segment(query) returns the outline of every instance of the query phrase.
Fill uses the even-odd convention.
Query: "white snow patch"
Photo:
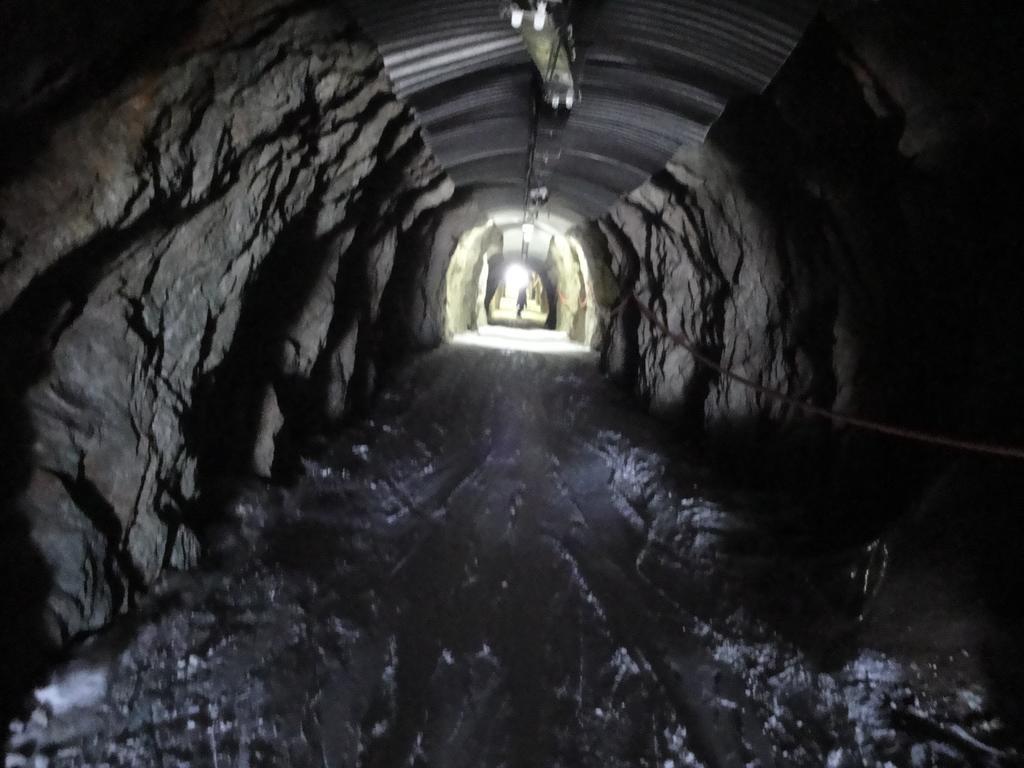
[[[612,659],[612,664],[616,670],[620,678],[629,675],[639,675],[640,669],[632,656],[625,647],[619,647],[615,652]]]
[[[397,648],[397,638],[391,635],[389,642],[388,660],[382,672],[381,677],[382,686],[387,693],[393,695],[397,689],[396,677],[398,661]]]
[[[957,692],[960,699],[969,710],[975,713],[979,713],[983,711],[984,707],[984,700],[982,696],[972,690],[962,689]]]
[[[331,477],[334,473],[334,469],[326,465],[311,459],[304,457],[300,459],[305,475],[312,478],[327,479]]]
[[[702,766],[695,756],[687,747],[688,734],[685,726],[677,723],[673,729],[666,728],[663,732],[667,750],[677,758],[666,760],[663,764],[663,768],[667,765],[697,767]]]
[[[845,755],[844,750],[836,748],[832,750],[829,754],[827,759],[826,768],[843,768]]]
[[[89,706],[99,701],[107,693],[107,674],[105,670],[97,669],[84,669],[73,671],[46,686],[35,691],[35,699],[41,704],[48,706],[51,712],[57,716],[76,708]]]

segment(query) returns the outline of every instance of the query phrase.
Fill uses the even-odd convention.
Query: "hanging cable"
[[[530,132],[525,176],[522,223],[523,231],[523,239],[521,253],[521,257],[525,264],[527,260],[530,243],[527,234],[532,235],[532,230],[526,229],[533,226],[530,216],[530,194],[532,189],[537,145],[539,114],[535,92],[531,90],[529,102],[530,116]]]
[[[722,365],[699,350],[697,345],[683,332],[673,332],[632,291],[612,309],[611,316],[617,316],[630,301],[636,305],[641,314],[662,334],[687,350],[698,363],[739,384],[767,398],[790,405],[810,415],[828,419],[837,425],[850,427],[926,444],[967,452],[1020,460],[1024,460],[1024,447],[973,441],[933,432],[920,430],[840,413],[833,410],[808,403],[796,397],[761,384]]]

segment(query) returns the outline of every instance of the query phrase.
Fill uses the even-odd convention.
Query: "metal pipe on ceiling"
[[[648,175],[662,169],[680,148],[700,143],[731,97],[763,90],[788,57],[816,10],[817,0],[606,0],[569,5],[547,0],[546,18],[573,25],[579,56],[573,67],[574,104],[571,113],[538,112],[536,131],[532,114],[514,106],[529,103],[539,78],[531,78],[532,63],[521,34],[493,0],[388,0],[348,0],[347,5],[366,32],[378,43],[397,94],[409,101],[420,119],[424,135],[457,184],[471,187],[492,205],[529,211],[531,187],[544,183],[550,190],[548,209],[574,213],[577,221],[603,212],[594,206],[609,205]],[[518,1],[523,29],[533,20],[537,2]],[[522,174],[516,194],[508,184],[511,175]],[[586,93],[578,99],[581,80]],[[490,182],[479,177],[492,172]]]

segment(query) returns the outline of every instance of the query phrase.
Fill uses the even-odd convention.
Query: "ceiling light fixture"
[[[525,222],[522,226],[523,235],[523,239],[525,243],[530,243],[532,240],[535,228],[534,224],[530,222]]]
[[[534,15],[533,20],[534,29],[537,31],[542,31],[545,25],[547,16],[547,4],[544,0],[540,0],[537,4],[537,9]]]
[[[511,26],[515,29],[520,29],[522,25],[524,17],[524,10],[520,7],[513,7],[511,10]]]
[[[565,105],[567,109],[571,110],[575,103],[575,93],[573,89],[569,89],[566,94],[565,101]]]
[[[545,184],[531,189],[529,193],[530,202],[535,205],[543,205],[549,198],[549,189]]]
[[[552,107],[556,109],[560,108],[561,102],[561,98],[559,94],[555,93],[551,96],[550,102]]]

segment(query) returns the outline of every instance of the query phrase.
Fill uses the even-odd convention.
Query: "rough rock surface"
[[[458,333],[477,329],[483,309],[483,298],[480,285],[484,270],[502,254],[503,238],[501,231],[492,224],[485,224],[464,233],[452,258],[446,275],[445,294],[445,337],[451,338]]]
[[[556,330],[564,331],[573,341],[585,344],[591,343],[587,325],[587,295],[593,291],[592,285],[588,290],[587,281],[577,253],[572,247],[569,241],[563,237],[553,237],[549,245],[547,264],[549,277],[557,293],[553,300],[558,303]]]
[[[1022,276],[1020,231],[1006,194],[1024,159],[1022,98],[996,71],[1023,62],[1019,44],[1020,8],[948,2],[935,5],[895,0],[876,3],[831,3],[764,96],[732,103],[702,149],[682,155],[583,234],[589,250],[614,272],[622,295],[631,291],[673,330],[684,330],[706,354],[746,377],[816,405],[913,426],[1006,442],[1024,437],[1021,420],[1007,420],[997,404],[1024,381],[1015,344],[1023,322],[1008,311]],[[696,364],[690,354],[655,330],[628,305],[611,320],[604,342],[604,363],[655,411],[703,434],[720,456],[745,472],[805,489],[816,485],[841,491],[867,519],[887,512],[863,513],[864,501],[899,487],[912,467],[942,456],[814,421]]]
[[[430,250],[413,252],[407,234],[444,212],[453,187],[423,144],[410,112],[394,98],[376,52],[336,6],[267,0],[242,6],[211,5],[159,60],[131,73],[84,109],[59,117],[39,152],[6,164],[0,194],[0,356],[5,372],[3,398],[3,525],[10,549],[32,546],[41,554],[33,577],[47,597],[41,632],[56,642],[103,625],[124,608],[165,568],[192,564],[199,548],[186,516],[219,476],[250,472],[268,475],[287,464],[288,448],[309,424],[339,419],[372,388],[383,329],[379,313],[396,264],[432,257]],[[427,311],[421,302],[408,317],[421,322]]]

